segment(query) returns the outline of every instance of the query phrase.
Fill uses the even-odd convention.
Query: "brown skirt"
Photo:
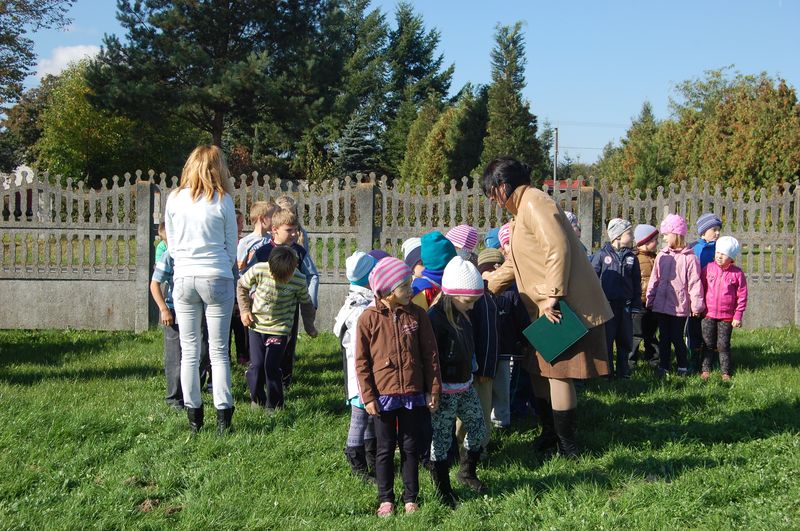
[[[578,341],[552,363],[548,362],[537,352],[529,365],[529,372],[533,375],[540,375],[545,378],[557,378],[588,379],[609,374],[605,329],[605,325],[600,325],[588,330],[585,336]]]

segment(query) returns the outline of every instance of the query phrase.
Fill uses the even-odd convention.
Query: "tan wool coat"
[[[567,218],[561,209],[545,192],[529,186],[519,186],[508,199],[505,207],[516,217],[511,240],[511,258],[488,278],[488,288],[495,293],[500,293],[515,282],[531,319],[537,319],[542,313],[548,298],[553,296],[562,298],[584,322],[588,329],[597,328],[614,316],[602,290],[600,282]],[[551,366],[537,355],[542,376],[557,378],[586,378],[608,373],[604,334],[600,328],[575,345],[579,350],[573,352],[569,350]]]

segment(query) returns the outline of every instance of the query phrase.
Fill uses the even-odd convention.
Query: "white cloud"
[[[100,49],[97,45],[77,45],[75,46],[57,47],[53,49],[51,58],[41,58],[38,63],[36,77],[39,79],[49,74],[54,75],[61,73],[71,63],[87,57],[93,57],[99,53]]]

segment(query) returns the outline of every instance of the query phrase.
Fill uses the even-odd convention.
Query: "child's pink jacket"
[[[686,247],[678,250],[665,246],[657,255],[651,276],[648,285],[646,297],[646,307],[651,309],[655,312],[682,317],[688,316],[694,313],[700,314],[705,311],[704,295],[699,260],[690,248]]]
[[[716,262],[712,261],[706,267],[703,272],[702,279],[706,294],[705,299],[707,310],[706,317],[716,319],[741,321],[747,304],[748,292],[745,275],[742,270],[732,263],[726,271],[722,269]]]

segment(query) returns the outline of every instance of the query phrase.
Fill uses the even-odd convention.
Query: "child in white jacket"
[[[338,313],[334,324],[333,331],[339,339],[343,350],[347,402],[351,407],[351,419],[346,447],[344,452],[351,467],[353,474],[367,481],[374,483],[374,470],[376,442],[372,418],[367,413],[359,397],[359,390],[355,370],[355,332],[358,319],[375,297],[369,287],[368,277],[378,260],[362,251],[357,251],[346,260],[346,276],[350,283],[350,289],[343,305]]]

